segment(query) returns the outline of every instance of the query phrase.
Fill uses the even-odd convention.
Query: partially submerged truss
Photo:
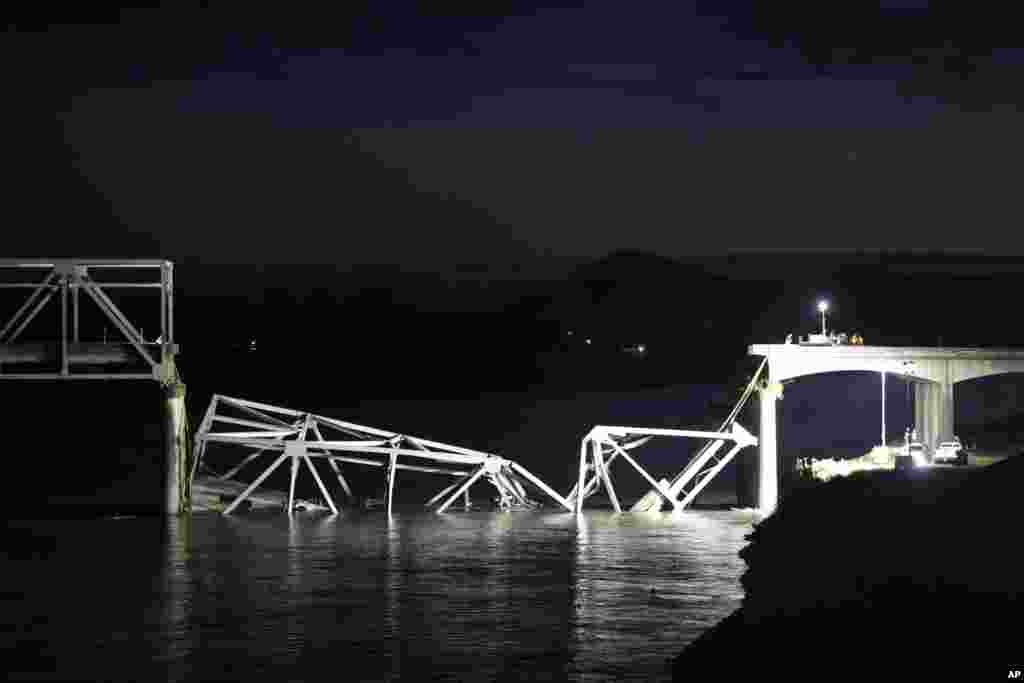
[[[526,494],[526,483],[531,483],[568,510],[573,509],[569,502],[518,463],[492,454],[286,408],[216,394],[212,399],[195,438],[195,458],[191,475],[194,480],[208,446],[215,443],[247,448],[251,451],[238,465],[218,476],[223,480],[231,480],[244,467],[266,453],[275,454],[272,463],[227,506],[223,514],[230,514],[258,488],[282,464],[289,461],[291,473],[287,510],[293,510],[297,477],[303,463],[312,475],[328,507],[336,513],[338,509],[313,463],[314,458],[326,461],[346,496],[353,498],[352,490],[343,473],[343,464],[385,468],[385,505],[391,514],[396,476],[399,471],[450,475],[456,480],[425,503],[440,513],[445,511],[461,496],[468,496],[470,486],[485,478],[497,491],[501,508],[537,506]]]
[[[646,496],[633,507],[632,511],[659,511],[663,503],[667,503],[674,511],[682,510],[690,504],[700,492],[743,448],[757,444],[758,440],[734,421],[730,430],[718,432],[611,426],[594,426],[583,439],[580,448],[578,481],[566,497],[577,513],[582,511],[583,502],[603,487],[617,513],[622,511],[612,480],[609,466],[620,456],[640,473],[653,487],[653,502]],[[687,437],[713,440],[710,447],[701,450],[671,483],[664,479],[657,481],[628,453],[656,436]],[[719,458],[718,453],[727,441],[733,444],[726,454]]]

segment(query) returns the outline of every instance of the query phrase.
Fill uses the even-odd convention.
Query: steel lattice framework
[[[577,513],[581,511],[583,502],[603,486],[616,512],[622,511],[611,477],[610,464],[620,456],[640,473],[653,487],[653,501],[649,500],[650,494],[644,497],[633,507],[633,511],[658,511],[665,502],[675,511],[684,510],[700,492],[743,448],[757,444],[759,440],[734,421],[729,432],[717,432],[614,426],[594,426],[581,442],[578,481],[566,497]],[[628,452],[659,436],[702,438],[712,440],[710,446],[701,450],[672,482],[655,480]],[[724,455],[719,458],[718,453],[726,442],[732,442],[734,446]]]
[[[0,328],[0,379],[117,379],[156,380],[165,385],[175,381],[174,356],[179,352],[174,337],[174,317],[173,264],[168,260],[136,260],[75,259],[0,259],[0,271],[6,273],[0,289],[29,289],[29,296]],[[146,341],[140,330],[111,298],[110,291],[125,289],[159,290],[159,297],[153,297],[153,308],[159,307],[160,334],[156,341]],[[81,292],[94,303],[103,316],[123,337],[123,341],[110,343],[97,340],[83,341],[80,337],[80,298]],[[61,307],[59,328],[50,332],[44,342],[19,342],[22,333],[56,295]],[[26,367],[30,371],[3,372],[3,363]],[[127,281],[111,280],[116,274],[130,274]],[[132,365],[146,368],[146,373],[131,369]]]
[[[353,497],[352,490],[343,473],[343,464],[386,468],[386,509],[391,513],[397,471],[443,474],[454,477],[456,481],[431,498],[425,505],[443,513],[478,480],[485,479],[497,489],[501,507],[534,507],[538,504],[528,498],[525,484],[531,483],[568,510],[573,509],[569,502],[520,464],[493,454],[339,420],[315,414],[222,395],[214,395],[195,437],[195,456],[191,477],[193,481],[210,444],[220,444],[246,448],[252,451],[234,467],[218,477],[229,481],[247,465],[266,453],[274,455],[273,460],[223,512],[229,515],[280,466],[288,460],[291,472],[287,511],[294,509],[296,480],[302,464],[308,469],[328,506],[336,513],[338,508],[313,463],[314,459],[326,460],[346,496]]]

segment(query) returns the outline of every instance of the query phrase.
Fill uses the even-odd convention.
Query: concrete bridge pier
[[[754,506],[766,515],[773,513],[778,505],[779,493],[777,434],[778,402],[780,385],[770,383],[759,391],[759,414],[760,419],[756,498]]]
[[[933,451],[940,442],[951,440],[954,434],[954,414],[955,408],[954,385],[951,381],[935,382],[914,382],[914,424],[920,441]]]
[[[743,508],[756,508],[769,515],[777,506],[779,498],[778,415],[779,385],[769,385],[759,390],[758,411],[758,453],[749,457],[736,458],[736,486],[737,506]]]
[[[186,462],[187,458],[188,439],[186,430],[185,385],[178,382],[173,382],[162,387],[163,395],[164,423],[163,427],[164,437],[163,459],[164,481],[164,514],[174,516],[191,511],[191,498],[189,488],[189,473]]]

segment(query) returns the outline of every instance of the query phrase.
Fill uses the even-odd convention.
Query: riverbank
[[[757,525],[740,555],[748,567],[741,580],[746,594],[740,609],[689,646],[673,663],[677,681],[707,667],[740,667],[760,675],[776,672],[803,679],[841,672],[934,672],[946,675],[955,668],[976,674],[995,666],[1000,670],[1024,652],[1018,625],[1024,608],[1024,565],[1020,552],[1018,491],[1024,480],[1024,458],[1014,458],[978,469],[937,468],[904,472],[882,471],[860,472],[792,493],[774,515]]]

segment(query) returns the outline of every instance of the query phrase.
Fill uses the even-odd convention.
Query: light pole
[[[818,302],[818,309],[821,314],[822,318],[822,335],[824,336],[826,333],[826,320],[825,315],[828,308],[828,302],[823,300]]]

